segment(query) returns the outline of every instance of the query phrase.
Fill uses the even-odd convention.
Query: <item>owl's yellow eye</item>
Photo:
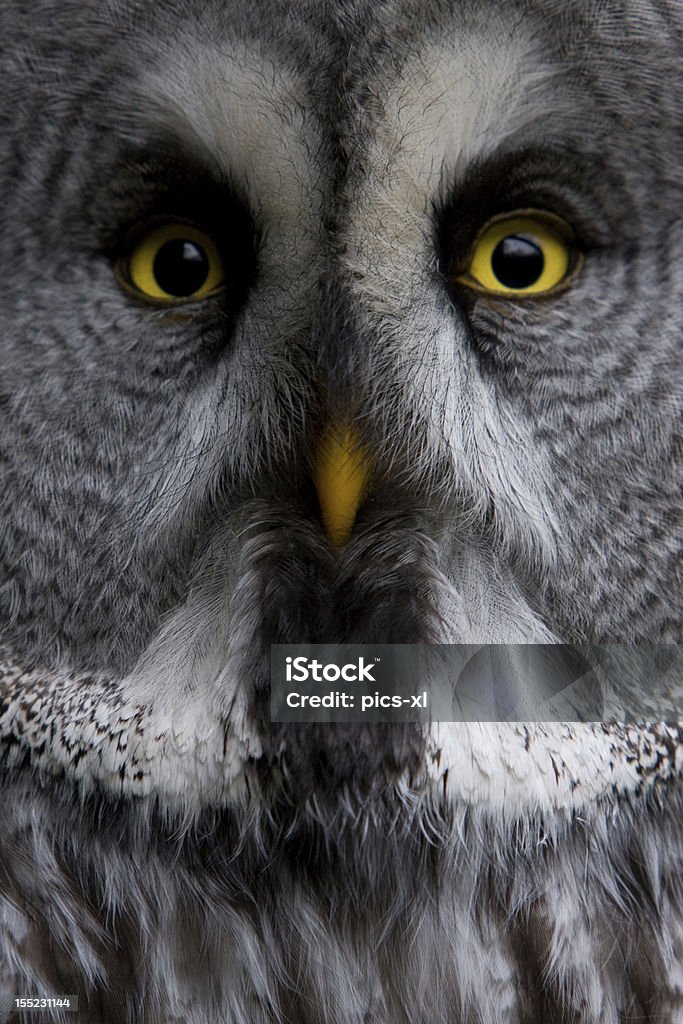
[[[137,292],[144,296],[161,302],[176,303],[201,299],[216,291],[224,283],[224,269],[220,254],[215,244],[205,232],[191,225],[180,222],[173,222],[152,227],[138,239],[121,268],[123,280]]]
[[[495,218],[486,225],[476,240],[467,270],[456,277],[456,281],[483,292],[510,297],[549,294],[572,279],[580,267],[581,257],[572,242],[572,231],[562,219],[550,213],[524,210],[514,214],[506,214]]]

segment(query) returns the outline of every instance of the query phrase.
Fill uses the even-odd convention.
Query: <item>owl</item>
[[[260,0],[3,0],[0,10],[0,370],[0,1020],[68,1024],[617,1024],[683,1021],[683,736],[676,716],[592,721],[275,721],[271,711],[271,650],[280,645],[643,645],[674,651],[682,639],[683,173],[683,8],[673,0]]]

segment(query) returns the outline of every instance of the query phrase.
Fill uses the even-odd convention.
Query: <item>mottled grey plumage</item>
[[[268,721],[269,645],[274,642],[681,642],[681,445],[683,289],[683,12],[673,0],[515,0],[192,3],[125,0],[3,0],[0,10],[0,323],[0,996],[79,994],[82,1012],[50,1019],[118,1024],[381,1024],[683,1021],[682,749],[679,726],[601,724],[279,727]],[[551,210],[573,226],[586,262],[568,289],[530,302],[485,295],[454,284],[448,270],[493,215],[527,208]],[[226,292],[170,309],[146,302],[121,285],[115,269],[132,227],[160,214],[191,220],[213,233],[229,269]],[[330,420],[351,417],[372,459],[373,481],[348,544],[334,554],[320,524],[310,480],[317,446]]]

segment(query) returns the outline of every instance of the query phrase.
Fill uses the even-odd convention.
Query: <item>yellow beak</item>
[[[331,427],[324,436],[317,454],[313,475],[320,505],[323,524],[328,538],[335,547],[341,547],[349,539],[358,509],[366,494],[370,473],[370,463],[367,455],[360,443],[356,432],[351,427],[339,425]]]

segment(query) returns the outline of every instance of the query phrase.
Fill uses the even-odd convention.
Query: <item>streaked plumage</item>
[[[0,8],[0,323],[0,1015],[11,996],[79,994],[82,1011],[49,1019],[112,1024],[381,1024],[683,1021],[682,749],[678,725],[498,724],[275,726],[268,717],[269,645],[280,642],[501,643],[681,641],[681,445],[683,289],[683,12],[673,0],[558,0],[383,2],[146,3],[136,0],[4,0]],[[462,284],[469,254],[485,225],[506,214],[542,210],[570,225],[575,275],[555,292],[512,299]],[[147,229],[171,220],[209,232],[225,265],[225,286],[185,305],[142,297],[128,255]],[[321,522],[314,485],[331,423],[359,447],[368,474],[351,531],[331,544]]]

